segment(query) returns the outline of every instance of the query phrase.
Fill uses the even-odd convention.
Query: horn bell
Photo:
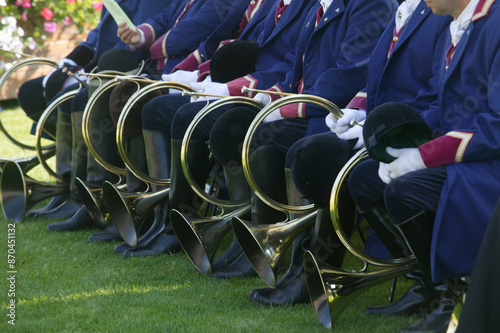
[[[85,206],[89,214],[92,218],[97,227],[102,230],[109,226],[108,220],[109,215],[104,199],[102,186],[101,188],[91,188],[84,183],[78,176],[75,180],[75,185],[78,191],[80,198]],[[125,188],[126,184],[118,185],[118,190],[121,191]]]
[[[170,213],[170,222],[176,235],[178,240],[184,251],[192,262],[201,273],[208,274],[212,274],[212,264],[217,248],[224,237],[231,228],[231,219],[236,216],[242,216],[246,214],[250,211],[250,205],[248,204],[230,213],[220,216],[205,218],[187,217],[174,208]]]
[[[304,255],[304,268],[308,292],[316,315],[322,326],[331,329],[341,313],[346,308],[347,304],[364,291],[378,284],[404,274],[408,273],[416,268],[415,261],[411,264],[404,264],[389,268],[367,272],[355,272],[346,270],[329,265],[316,260],[312,252],[306,251]]]
[[[291,221],[272,224],[257,224],[250,221],[246,221],[238,217],[234,217],[232,220],[233,229],[238,242],[244,253],[260,277],[272,288],[276,287],[278,273],[284,254],[295,238],[302,232],[315,222],[317,211],[315,211]]]
[[[48,198],[69,192],[69,185],[57,185],[40,182],[24,175],[20,165],[13,161],[7,161],[3,167],[2,174],[0,178],[0,198],[4,215],[10,220],[14,222],[20,222],[23,218],[25,213],[35,206],[38,203]]]
[[[156,192],[147,193],[141,192],[127,193],[121,190],[108,181],[103,182],[103,195],[109,215],[113,223],[126,243],[133,247],[137,246],[138,232],[139,225],[143,222],[152,210],[159,202],[169,195],[170,187]]]

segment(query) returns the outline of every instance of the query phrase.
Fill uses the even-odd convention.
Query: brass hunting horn
[[[283,259],[283,255],[296,237],[298,235],[315,223],[317,212],[312,204],[299,206],[280,203],[271,198],[261,190],[254,180],[250,169],[249,154],[251,141],[260,123],[275,110],[285,105],[295,103],[311,103],[324,108],[338,118],[342,117],[342,112],[335,104],[318,96],[256,90],[254,89],[250,91],[271,94],[276,94],[286,96],[266,105],[257,115],[248,129],[243,145],[242,158],[243,170],[250,186],[257,196],[265,203],[275,209],[288,213],[302,213],[307,214],[293,220],[269,225],[267,224],[261,225],[238,218],[233,218],[232,223],[235,234],[243,251],[258,274],[271,288],[276,286],[278,272]]]
[[[143,192],[127,193],[115,187],[111,183],[107,182],[103,187],[103,197],[106,203],[106,206],[112,220],[125,242],[132,246],[136,246],[138,237],[138,229],[148,215],[157,203],[165,198],[169,192],[169,188],[152,193]],[[191,87],[180,83],[163,81],[154,81],[148,80],[143,82],[152,83],[139,89],[129,98],[122,111],[118,120],[116,128],[116,141],[119,154],[127,169],[139,179],[148,184],[163,185],[168,186],[170,183],[170,179],[158,179],[150,176],[141,171],[133,164],[128,156],[125,146],[124,131],[126,121],[131,112],[133,106],[142,98],[153,91],[166,88],[187,91],[194,91]],[[138,80],[131,79],[136,82],[141,82]]]
[[[68,192],[69,186],[56,172],[51,169],[46,160],[55,154],[55,146],[51,144],[50,148],[42,147],[41,141],[44,130],[45,123],[53,111],[62,103],[70,99],[80,90],[78,89],[65,93],[54,100],[45,110],[42,114],[37,124],[35,136],[35,147],[37,154],[36,159],[30,158],[22,160],[18,160],[21,164],[14,163],[11,161],[6,163],[2,170],[2,178],[0,179],[1,197],[3,209],[6,217],[16,222],[21,221],[25,213],[39,202],[50,197]],[[38,181],[31,178],[26,175],[29,169],[40,163],[50,176],[58,180],[61,184],[55,185]]]
[[[414,270],[417,264],[413,256],[403,258],[385,259],[376,258],[364,253],[351,243],[343,230],[339,221],[338,205],[340,189],[348,174],[358,162],[367,156],[366,150],[363,148],[352,157],[341,170],[337,176],[331,192],[330,205],[331,218],[338,237],[347,249],[362,261],[364,268],[358,272],[348,271],[321,263],[309,251],[305,256],[304,267],[309,295],[317,317],[321,324],[330,329],[346,305],[363,291],[385,281],[390,280]],[[368,264],[385,268],[380,270],[368,271]]]
[[[69,192],[69,187],[66,185],[56,185],[44,183],[33,179],[25,175],[19,165],[16,162],[10,161],[3,166],[3,171],[0,180],[0,198],[4,215],[10,220],[14,222],[20,222],[23,218],[25,213],[38,203],[48,198]]]
[[[93,90],[85,107],[82,119],[82,132],[85,143],[89,151],[95,159],[103,168],[119,177],[117,184],[123,191],[123,176],[126,173],[125,168],[113,161],[108,161],[100,154],[94,144],[94,140],[103,140],[101,130],[114,131],[114,126],[109,118],[109,113],[105,114],[97,114],[98,110],[95,106],[99,103],[101,98],[106,98],[106,95],[111,93],[112,89],[123,80],[139,80],[143,81],[148,79],[133,75],[140,73],[144,64],[142,62],[138,69],[131,71],[127,77],[126,73],[111,71],[103,71],[99,73],[83,73],[82,75],[88,76]],[[108,226],[110,217],[105,204],[102,187],[90,188],[82,179],[77,179],[75,183],[82,201],[98,227],[102,229]],[[98,82],[97,87],[94,82]]]
[[[181,160],[184,176],[194,192],[207,202],[217,206],[227,208],[240,207],[232,212],[209,218],[202,218],[185,216],[175,209],[170,212],[170,221],[178,239],[184,251],[199,271],[206,274],[212,274],[212,264],[217,248],[224,237],[231,228],[231,219],[234,217],[242,216],[248,213],[250,209],[250,199],[246,198],[238,200],[226,200],[218,198],[207,193],[197,185],[192,176],[187,162],[188,158],[189,142],[196,127],[206,115],[222,106],[236,104],[249,106],[257,110],[261,109],[263,105],[259,102],[250,98],[237,96],[226,97],[209,103],[198,112],[189,125],[184,136],[181,147]],[[194,95],[209,97],[225,97],[223,96],[194,93]]]
[[[30,57],[29,58],[16,62],[7,70],[5,72],[0,79],[0,92],[7,81],[15,72],[21,68],[26,66],[39,65],[46,65],[55,68],[59,67],[56,61],[47,58],[37,57]],[[0,118],[0,131],[3,132],[12,143],[21,148],[28,150],[37,150],[34,146],[29,145],[22,142],[17,139],[11,134],[8,131],[1,121]],[[45,149],[50,147],[44,147]]]

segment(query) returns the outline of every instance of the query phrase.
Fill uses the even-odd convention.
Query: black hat
[[[150,84],[148,83],[139,82],[121,81],[112,91],[109,100],[109,109],[111,118],[116,127],[123,109],[132,95],[140,89]],[[167,91],[155,89],[151,91],[139,99],[132,105],[126,120],[124,124],[123,133],[125,135],[137,136],[142,135],[142,125],[141,114],[143,106],[148,102],[154,98],[163,95]]]
[[[224,45],[216,51],[210,62],[210,74],[213,82],[226,83],[255,71],[255,66],[260,46],[255,40],[238,40]]]
[[[386,163],[392,162],[395,158],[390,155],[386,152],[386,147],[399,148],[415,148],[424,143],[432,139],[432,132],[430,128],[426,123],[420,113],[404,103],[390,102],[378,106],[368,113],[363,128],[363,135],[365,146],[369,155],[374,159]]]
[[[114,71],[126,73],[132,71],[137,70],[139,66],[138,61],[135,55],[130,50],[118,48],[114,48],[104,52],[100,57],[98,61],[97,69],[100,73],[100,71]]]

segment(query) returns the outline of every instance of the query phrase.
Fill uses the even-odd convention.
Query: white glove
[[[188,85],[189,84],[197,79],[199,75],[199,70],[191,71],[177,70],[176,72],[169,74],[165,74],[161,75],[162,81],[167,81],[176,82]]]
[[[223,83],[210,82],[205,80],[202,82],[191,82],[189,85],[196,90],[201,93],[216,95],[229,96],[229,90],[227,84]]]
[[[343,115],[340,119],[336,119],[334,115],[330,114],[326,117],[325,121],[327,126],[331,129],[331,131],[337,134],[342,133],[348,130],[351,123],[353,119],[358,123],[362,121],[366,118],[366,111],[348,108],[344,108],[346,109],[342,109]]]
[[[66,58],[64,58],[58,62],[58,69],[60,69],[66,66],[79,66],[73,60]],[[52,71],[43,78],[42,83],[43,88],[45,88],[49,78],[57,69],[53,69]]]
[[[278,108],[272,112],[267,116],[264,118],[263,123],[265,123],[280,120],[285,119],[281,116],[280,109]]]
[[[356,125],[351,128],[348,129],[348,130],[341,133],[337,133],[337,135],[340,139],[347,140],[357,139],[357,141],[353,149],[358,149],[364,146],[363,131],[363,130],[362,126]],[[364,120],[360,122],[358,123],[362,125],[364,124]]]
[[[265,105],[269,104],[271,102],[271,98],[267,94],[263,93],[257,93],[254,97],[253,99],[260,102]]]
[[[389,184],[392,179],[391,180],[390,174],[387,170],[386,168],[387,164],[382,162],[380,162],[379,165],[378,174],[380,178],[385,184]]]
[[[391,179],[395,179],[396,178],[404,175],[410,172],[425,169],[426,167],[420,154],[418,148],[407,148],[397,149],[390,147],[386,147],[386,152],[397,159],[392,162],[386,165],[386,169]]]
[[[85,75],[85,72],[83,68],[77,72],[73,73],[73,76],[68,76],[68,78],[64,83],[62,88],[63,90],[70,85],[78,83],[79,81],[84,82],[88,84],[89,80],[89,76]],[[78,81],[77,79],[78,77]]]

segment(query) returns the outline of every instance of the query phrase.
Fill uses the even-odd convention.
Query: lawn
[[[267,307],[256,305],[247,300],[248,292],[253,289],[267,287],[259,277],[228,279],[215,279],[197,272],[185,253],[126,259],[112,252],[117,243],[87,243],[87,237],[98,230],[49,233],[45,227],[55,220],[41,219],[26,219],[14,225],[1,215],[0,220],[0,246],[4,255],[0,257],[2,314],[0,322],[0,332],[231,332],[329,332],[319,324],[311,304],[283,307]],[[333,332],[396,332],[418,320],[414,317],[402,317],[364,316],[363,311],[367,306],[387,304],[390,282],[385,282],[365,292],[348,304],[334,327]],[[2,103],[4,110],[0,117],[8,124],[7,128],[28,141],[27,130],[29,123],[14,103]],[[16,149],[5,136],[0,135],[0,157],[7,158],[30,156],[33,152]],[[41,167],[29,172],[33,178],[51,181]],[[400,296],[409,285],[409,281],[399,279],[395,297]],[[355,269],[360,266],[358,260],[349,255],[344,266],[348,269]],[[13,301],[15,305],[15,326],[8,323],[11,310],[6,307]],[[9,239],[15,239],[15,246],[9,246]],[[222,245],[227,246],[231,240],[226,238]],[[13,257],[8,257],[9,249]]]

